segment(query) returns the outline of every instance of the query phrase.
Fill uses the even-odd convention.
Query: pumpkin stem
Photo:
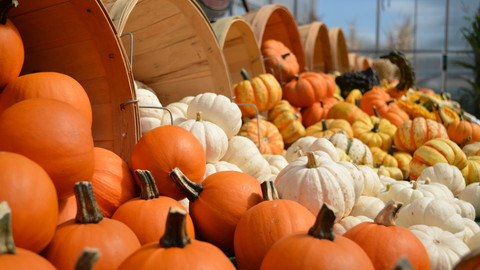
[[[298,74],[295,74],[294,76],[298,82],[300,79],[300,78]]]
[[[88,224],[89,223],[98,223],[103,220],[103,215],[100,210],[97,203],[93,190],[91,183],[86,181],[77,182],[74,186],[74,193],[76,198],[77,208],[77,214],[75,220],[76,223]]]
[[[324,108],[324,105],[323,100],[318,101],[320,102],[321,108]]]
[[[334,223],[336,218],[334,213],[325,202],[320,210],[315,222],[313,226],[309,229],[308,234],[319,239],[324,239],[334,241],[335,239],[334,227]]]
[[[373,109],[374,113],[377,118],[381,118],[379,114],[376,106],[374,104]]]
[[[396,99],[393,99],[385,102],[387,103],[385,104],[389,105],[391,103],[396,102]]]
[[[301,157],[306,156],[303,150],[300,146],[298,146],[294,149],[294,153],[297,153],[299,157]]]
[[[95,248],[85,247],[76,262],[74,270],[92,270],[95,264],[101,256],[101,253],[99,249]]]
[[[247,71],[243,68],[241,70],[241,74],[244,80],[249,81],[251,81],[251,79]]]
[[[324,131],[328,130],[327,123],[326,125],[326,120],[324,119],[321,120],[322,124],[322,131]]]
[[[8,16],[8,14],[12,8],[14,8],[18,6],[18,1],[16,0],[3,0],[5,1],[0,1],[0,24],[5,25],[6,25]]]
[[[405,256],[401,256],[399,260],[397,262],[392,270],[414,270],[414,269],[411,265],[407,258]]]
[[[472,140],[472,136],[469,136],[466,138],[465,139],[460,146],[460,147],[462,150],[465,146],[466,145]]]
[[[199,111],[198,113],[197,111],[196,117],[196,121],[201,122],[203,122],[203,116],[201,111]]]
[[[360,98],[356,98],[355,100],[355,104],[359,109],[361,105],[361,99]]]
[[[388,184],[387,183],[386,188],[387,193],[390,189],[392,185],[391,184]]]
[[[415,180],[414,182],[413,180],[412,189],[417,190],[418,188],[418,184]]]
[[[267,201],[278,200],[279,198],[278,193],[275,187],[274,182],[270,181],[263,181],[265,182],[261,183],[261,187],[263,196],[263,201]]]
[[[306,153],[306,155],[308,159],[306,167],[309,168],[316,168],[320,166],[320,165],[316,159],[314,152],[309,151],[309,152]]]
[[[154,178],[150,171],[146,170],[136,170],[135,173],[138,178],[139,179],[141,192],[140,197],[143,200],[149,200],[157,198],[159,198],[160,195]]]
[[[431,184],[431,180],[428,176],[425,180],[425,183],[423,184],[427,185]]]
[[[396,146],[393,144],[392,144],[388,152],[389,155],[393,156],[394,154],[395,149],[396,151]]]
[[[374,124],[374,126],[372,130],[370,131],[376,133],[380,132],[379,128],[380,122],[381,121],[376,121]]]
[[[11,219],[11,210],[9,206],[7,201],[2,201],[0,204],[0,255],[9,254],[16,254],[16,249],[15,244],[13,239]]]
[[[171,248],[175,247],[184,248],[186,245],[191,243],[191,239],[188,233],[186,226],[186,218],[187,212],[176,207],[170,207],[169,213],[167,217],[165,233],[161,238],[159,243],[162,248]]]
[[[289,52],[280,56],[284,59],[288,56],[292,55],[292,52]]]
[[[378,162],[375,164],[375,168],[381,169],[379,168],[381,168],[381,164],[382,163]]]
[[[395,226],[395,216],[396,214],[400,209],[403,205],[403,203],[397,202],[393,201],[395,200],[390,200],[385,206],[379,213],[374,220],[374,224],[375,223],[379,225],[390,226]]]
[[[203,186],[199,183],[194,182],[190,180],[183,174],[179,168],[174,168],[170,174],[170,177],[174,182],[181,190],[188,199],[191,202],[195,201],[194,200],[199,198],[199,195],[203,189]]]

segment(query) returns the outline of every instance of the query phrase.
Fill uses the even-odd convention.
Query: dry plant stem
[[[7,201],[2,201],[0,204],[0,255],[9,254],[16,254],[16,249],[12,234],[11,213],[11,209],[10,209]]]
[[[389,101],[386,101],[386,104],[389,105],[391,103],[396,102],[396,99],[393,99]]]
[[[188,199],[191,202],[199,198],[199,195],[203,189],[203,186],[199,183],[194,182],[190,180],[182,173],[180,169],[176,168],[170,173],[170,177],[174,182],[180,189]]]
[[[374,220],[374,224],[375,223],[379,225],[390,226],[395,226],[395,216],[396,214],[400,209],[403,205],[403,203],[396,202],[392,200],[391,199],[379,213]]]
[[[380,121],[376,121],[374,124],[374,126],[372,130],[371,131],[375,133],[381,132],[380,131],[379,129]]]
[[[356,98],[355,100],[355,104],[359,109],[361,105],[361,99],[360,98]]]
[[[376,107],[377,106],[373,106],[373,110],[375,115],[377,118],[381,118]]]
[[[460,146],[460,147],[462,150],[465,146],[466,145],[472,140],[472,136],[468,136],[462,143]]]
[[[335,239],[334,227],[334,223],[336,218],[334,213],[325,202],[320,210],[316,220],[313,226],[309,229],[308,234],[319,239],[324,239],[334,241]]]
[[[92,270],[95,264],[101,256],[101,253],[99,249],[95,248],[85,247],[79,257],[76,263],[74,270]]]
[[[396,150],[395,144],[394,146],[393,143],[388,152],[389,155],[393,156],[394,155],[394,151]]]
[[[324,119],[321,120],[322,124],[322,131],[324,131],[328,130],[327,123],[326,125],[326,120]]]
[[[267,201],[278,200],[279,198],[278,193],[275,187],[274,182],[270,181],[263,181],[265,182],[261,183],[261,187],[263,196],[263,201]]]
[[[251,79],[247,71],[243,68],[241,70],[241,74],[244,80],[249,81],[251,81]]]
[[[186,245],[191,243],[191,239],[187,231],[186,224],[186,212],[176,207],[171,207],[167,219],[166,226],[166,230],[159,243],[162,248],[171,248],[175,247],[184,248]]]
[[[392,270],[414,270],[414,269],[411,265],[406,257],[402,256],[397,262]]]
[[[199,122],[203,122],[203,116],[201,111],[199,111],[198,113],[197,111],[196,117],[196,121]]]
[[[77,214],[75,220],[76,223],[88,224],[89,223],[98,223],[104,218],[99,208],[95,197],[93,191],[91,183],[86,181],[81,182],[77,182],[74,187],[74,191],[76,199],[77,205]]]
[[[9,11],[13,8],[17,7],[18,5],[18,1],[16,0],[2,0],[4,1],[0,1],[0,24],[2,25],[6,25]]]
[[[136,170],[135,173],[138,179],[139,179],[140,187],[141,191],[140,198],[144,200],[148,200],[152,199],[159,198],[160,195],[154,179],[153,176],[150,171],[144,170]]]
[[[309,168],[316,168],[320,166],[320,165],[316,159],[315,156],[314,152],[310,152],[310,151],[306,153],[308,159],[306,167]]]

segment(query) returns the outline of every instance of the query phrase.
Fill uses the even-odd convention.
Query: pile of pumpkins
[[[0,253],[0,269],[157,269],[160,264],[163,269],[236,269],[229,257],[234,257],[238,269],[389,269],[408,265],[415,269],[463,269],[469,264],[478,265],[480,228],[474,221],[480,210],[479,182],[480,144],[476,127],[458,120],[442,123],[430,118],[417,115],[412,119],[396,120],[394,110],[401,110],[391,99],[384,87],[377,87],[365,93],[361,107],[339,100],[328,109],[326,100],[334,98],[335,86],[332,75],[311,73],[289,76],[288,70],[282,71],[282,79],[267,74],[234,85],[236,101],[221,95],[205,93],[167,105],[173,116],[160,109],[140,108],[143,135],[133,150],[130,167],[114,152],[94,146],[92,135],[92,112],[88,97],[81,85],[69,76],[50,71],[19,76],[23,60],[18,57],[14,74],[0,73]],[[161,106],[153,90],[137,81],[137,96],[141,105]],[[254,112],[236,103],[254,103],[260,111],[268,111],[260,130],[256,129],[255,120],[245,121]],[[326,111],[313,113],[313,105]],[[15,34],[15,30],[7,20],[6,26]],[[408,99],[424,95],[413,92]],[[292,55],[279,50],[286,59]],[[301,96],[311,90],[313,97]],[[256,132],[261,135],[255,144]]]

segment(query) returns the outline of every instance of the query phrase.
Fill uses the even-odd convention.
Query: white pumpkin
[[[173,125],[177,125],[184,119],[186,119],[186,112],[188,108],[188,104],[178,102],[174,102],[166,106],[171,112],[172,114],[172,118],[170,115],[166,110],[163,116],[161,124],[162,126],[167,125],[172,125],[171,120],[173,117]]]
[[[364,175],[364,185],[365,183],[364,190],[362,194],[362,195],[366,196],[377,197],[383,185],[380,181],[378,174],[371,168],[367,166],[363,165],[359,165],[361,166],[358,166],[360,170]]]
[[[347,161],[347,162],[351,161],[351,158],[347,155],[345,151],[337,147],[335,147],[339,155],[340,162],[341,161]]]
[[[408,228],[414,225],[419,225],[436,226],[443,230],[448,231],[455,235],[459,239],[463,240],[465,225],[462,218],[456,211],[453,205],[443,200],[426,197],[422,197],[405,206],[400,209],[397,215],[396,224],[403,227]]]
[[[471,203],[475,209],[476,215],[476,216],[480,216],[480,183],[478,182],[474,182],[469,185],[459,194],[458,198],[461,200]]]
[[[177,125],[184,128],[192,133],[199,141],[204,149],[205,154],[207,163],[215,163],[219,161],[224,156],[227,151],[228,145],[228,139],[225,133],[221,128],[214,124],[208,121],[204,121],[201,112],[198,112],[196,120],[185,120]]]
[[[307,156],[298,158],[283,169],[274,181],[280,198],[295,201],[306,207],[312,214],[317,215],[324,202],[330,205],[336,217],[336,222],[349,215],[355,203],[355,194],[353,180],[349,173],[344,168],[333,161],[323,157],[318,157],[312,152],[307,152]]]
[[[268,163],[259,151],[255,144],[249,139],[245,137],[239,136],[235,136],[228,141],[228,147],[227,151],[222,160],[236,165],[243,172],[257,179],[261,176],[266,174],[270,174],[271,171],[270,166]]]
[[[385,204],[389,201],[388,195],[389,189],[390,189],[392,185],[400,184],[401,185],[407,186],[411,186],[410,182],[406,181],[399,181],[392,179],[394,180],[393,182],[389,182],[383,187],[382,188],[377,196],[377,198],[381,199]],[[384,178],[386,178],[385,176]],[[381,177],[380,179],[382,179]]]
[[[139,114],[141,127],[142,131],[142,135],[155,128],[161,125],[162,118],[164,114],[164,109],[143,108],[139,108]],[[140,82],[135,81],[136,91],[136,96],[139,101],[138,104],[140,106],[150,106],[163,107],[155,93],[152,89]]]
[[[433,183],[440,183],[448,187],[452,192],[454,196],[458,196],[465,187],[465,180],[463,176],[461,171],[455,166],[444,163],[438,163],[434,165],[423,170],[421,174],[418,178],[417,181],[429,179]]]
[[[463,218],[465,224],[464,237],[464,242],[467,243],[468,241],[475,233],[480,232],[480,226],[474,221],[468,218]]]
[[[351,162],[341,161],[342,162],[338,162],[338,164],[345,168],[350,174],[352,178],[354,184],[355,194],[355,203],[356,205],[361,196],[365,187],[365,183],[363,171],[362,173],[357,165]]]
[[[363,222],[373,222],[373,220],[367,217],[363,216],[347,216],[341,220],[337,223],[334,224],[334,231],[336,235],[342,235],[346,233],[349,230],[359,224]]]
[[[264,157],[272,168],[272,174],[275,167],[278,171],[278,172],[288,165],[288,163],[285,158],[281,155],[264,155]],[[277,172],[276,174],[278,174]]]
[[[256,179],[261,183],[262,183],[266,181],[271,181],[273,182],[277,176],[276,174],[267,174],[260,176]]]
[[[474,250],[480,248],[480,232],[477,232],[471,236],[466,243],[470,250]]]
[[[308,149],[308,148],[317,138],[312,136],[308,136],[299,139],[292,144],[287,150],[285,154],[285,158],[288,163],[292,162],[292,161],[298,157],[297,154],[297,150],[298,148],[302,149],[304,153],[306,153]]]
[[[188,105],[189,105],[191,101],[196,97],[193,96],[187,96],[183,98],[179,101],[178,102],[187,104]]]
[[[462,217],[467,218],[475,221],[476,215],[475,209],[471,203],[461,200],[455,198],[454,201],[454,205],[458,214],[460,214]]]
[[[417,199],[424,197],[428,197],[437,199],[441,199],[453,205],[454,199],[453,195],[447,187],[441,184],[435,183],[431,183],[427,180],[425,184],[419,183],[418,181],[412,183],[412,186],[400,185],[392,185],[388,193],[388,200],[392,200],[406,204],[410,204]]]
[[[381,175],[381,174],[377,172],[377,175],[379,175],[379,179],[382,184],[384,187],[388,184],[392,184],[396,182],[407,182],[405,181],[399,181],[393,178],[387,176]]]
[[[466,244],[461,240],[455,237],[452,233],[443,230],[437,227],[422,225],[415,225],[408,228],[423,244],[428,254],[432,270],[437,270],[452,269],[455,264],[465,255],[471,251]]]
[[[203,119],[206,121],[212,122],[224,130],[229,140],[239,132],[242,124],[241,112],[238,106],[225,96],[211,93],[198,94],[193,100],[191,100],[187,110],[187,119],[196,119],[196,113],[200,111],[203,113]]]
[[[315,151],[313,152],[321,151],[327,153],[334,162],[339,162],[340,158],[338,152],[333,144],[328,140],[324,138],[318,138],[309,145],[308,151]]]
[[[469,144],[463,147],[463,152],[468,156],[466,157],[476,156],[480,155],[480,151],[477,150],[480,148],[480,142],[475,142],[471,144]]]
[[[374,197],[365,196],[361,196],[359,200],[355,205],[352,210],[353,211],[349,214],[352,216],[365,216],[369,218],[374,219],[378,214],[385,206],[385,204],[381,199]]]
[[[359,140],[355,138],[349,138],[341,131],[334,134],[330,134],[323,137],[330,141],[336,147],[341,149],[346,152],[346,153],[351,159],[355,163],[359,165],[373,165],[373,157],[369,147]]]
[[[235,171],[242,172],[236,165],[229,163],[225,161],[217,161],[219,162],[213,164],[211,163],[207,163],[206,166],[206,170],[203,178],[202,181],[209,176],[215,173],[223,171]]]

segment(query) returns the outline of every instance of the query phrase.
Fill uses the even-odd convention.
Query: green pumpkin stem
[[[166,227],[164,235],[160,239],[159,243],[162,248],[171,248],[175,247],[184,248],[186,245],[191,243],[191,238],[188,233],[186,225],[186,218],[187,212],[176,207],[171,207],[168,214],[166,223]]]
[[[472,140],[472,136],[469,136],[466,138],[465,139],[460,146],[461,150],[462,149]]]
[[[18,6],[18,1],[16,0],[2,0],[4,1],[0,1],[0,24],[2,25],[6,25],[8,17],[8,14],[12,8],[14,8]]]
[[[319,101],[322,109],[324,108],[324,105],[323,100],[321,100]]]
[[[280,56],[284,59],[288,56],[292,55],[292,52],[289,52]]]
[[[199,198],[199,195],[203,189],[203,186],[199,183],[194,182],[190,180],[182,173],[180,169],[176,168],[170,173],[170,177],[174,182],[180,189],[188,199],[191,202],[195,201],[194,200]]]
[[[360,98],[356,98],[355,100],[355,104],[359,109],[361,106],[361,99]]]
[[[379,128],[380,122],[381,121],[376,121],[374,124],[374,126],[372,130],[370,131],[376,133],[380,132]]]
[[[392,144],[388,152],[389,155],[393,156],[394,154],[395,149],[396,151],[396,146]]]
[[[400,209],[403,205],[403,203],[397,202],[390,200],[385,206],[379,213],[374,220],[374,224],[375,223],[379,225],[390,226],[395,226],[395,216]]]
[[[381,118],[379,114],[376,106],[373,106],[373,110],[375,115],[377,118]]]
[[[85,247],[76,262],[74,270],[92,270],[95,264],[101,256],[101,251],[97,248],[95,248]]]
[[[323,239],[333,241],[335,240],[334,223],[336,218],[334,212],[328,207],[325,202],[320,210],[315,222],[313,226],[309,229],[308,234],[319,239]]]
[[[386,101],[387,106],[388,105],[394,102],[396,102],[396,99],[393,99],[389,101]]]
[[[15,244],[13,239],[11,219],[11,210],[9,206],[7,201],[2,201],[0,204],[0,255],[9,254],[16,254],[16,249]]]
[[[387,183],[386,188],[387,193],[390,189],[392,185],[391,184],[388,184]]]
[[[297,113],[293,113],[293,114],[295,121],[299,119],[300,117],[301,116]]]
[[[320,166],[320,165],[316,159],[314,152],[309,151],[309,152],[306,153],[306,155],[308,159],[306,167],[309,168],[316,168]]]
[[[392,270],[414,270],[414,269],[411,265],[407,258],[405,256],[401,256],[399,260],[397,262]]]
[[[150,171],[146,170],[136,170],[135,173],[137,177],[139,180],[141,192],[140,197],[143,200],[149,200],[157,198],[159,198],[160,195],[154,178]]]
[[[241,70],[241,74],[244,80],[249,81],[251,81],[251,79],[247,71],[243,68]]]
[[[301,79],[298,74],[295,74],[294,77],[296,78],[297,82]]]
[[[201,111],[199,111],[198,113],[197,111],[196,117],[196,121],[199,122],[203,122],[203,115]]]
[[[77,214],[75,220],[76,223],[88,224],[89,223],[98,223],[103,220],[103,215],[100,210],[95,197],[91,183],[86,181],[78,182],[74,185],[74,193],[76,198],[77,208]]]
[[[381,168],[381,164],[382,163],[378,162],[374,165],[374,168],[376,168],[380,169]]]
[[[324,131],[328,130],[327,124],[325,119],[323,119],[321,120],[322,124],[322,131]]]
[[[278,200],[279,198],[278,193],[275,187],[274,182],[270,181],[263,181],[265,182],[261,183],[261,187],[263,196],[263,201],[267,201]]]

